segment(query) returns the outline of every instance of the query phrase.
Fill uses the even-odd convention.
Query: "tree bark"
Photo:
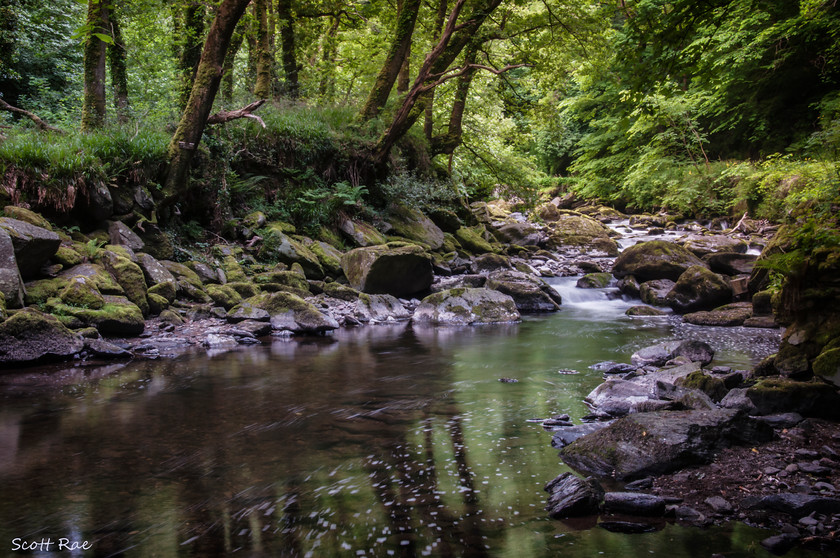
[[[114,11],[112,11],[110,20],[113,40],[113,44],[108,45],[108,58],[111,74],[111,82],[114,98],[114,105],[116,110],[117,118],[120,123],[124,123],[128,121],[129,117],[129,109],[128,86],[126,59],[126,52],[121,32],[121,27]]]
[[[335,85],[334,68],[336,52],[336,36],[340,22],[340,16],[332,16],[332,22],[328,30],[323,39],[322,56],[322,70],[318,88],[319,96],[325,101],[329,103],[333,102],[335,95]]]
[[[179,104],[181,108],[185,107],[191,92],[193,81],[196,77],[197,70],[202,51],[202,37],[204,30],[204,20],[206,13],[205,5],[197,0],[188,0],[182,14],[182,23],[180,27],[181,36],[176,36],[174,40],[182,45],[179,61],[180,79],[180,87]]]
[[[234,65],[236,56],[242,45],[244,38],[244,32],[242,22],[237,24],[232,37],[230,46],[226,54],[223,68],[222,97],[227,102],[231,102],[233,98],[234,84]]]
[[[86,132],[100,127],[105,123],[106,111],[106,93],[105,89],[106,67],[106,51],[107,44],[100,36],[110,36],[110,30],[108,26],[108,10],[104,0],[88,0],[87,25],[88,29],[84,47],[84,89],[81,122],[81,131]]]
[[[434,137],[430,144],[431,157],[441,153],[451,155],[457,147],[461,144],[463,128],[462,123],[470,86],[473,78],[478,69],[475,65],[477,53],[481,44],[481,40],[476,40],[467,47],[464,58],[465,71],[458,79],[452,107],[451,109],[447,132],[445,135]]]
[[[269,0],[254,0],[254,9],[257,26],[256,46],[257,50],[256,63],[257,63],[254,95],[260,98],[270,98],[272,89],[273,61],[273,53],[271,49],[273,26],[269,20]]]
[[[439,41],[427,55],[410,91],[406,95],[388,128],[379,140],[374,150],[374,162],[379,165],[384,165],[394,144],[403,137],[424,111],[423,97],[434,88],[466,45],[474,36],[487,18],[500,4],[502,0],[484,0],[482,4],[476,7],[464,23],[460,25],[455,25],[465,0],[458,0],[450,13],[447,23]]]
[[[277,19],[281,40],[282,62],[285,80],[283,91],[285,95],[293,99],[297,98],[299,94],[298,65],[296,59],[294,21],[292,14],[291,0],[278,0],[277,5]]]
[[[163,191],[164,199],[161,205],[165,206],[175,202],[179,196],[185,192],[188,186],[188,172],[193,155],[199,143],[221,81],[225,56],[230,45],[232,35],[237,23],[245,11],[250,0],[223,0],[219,6],[208,33],[188,101],[168,149],[170,164]]]
[[[421,0],[404,0],[403,5],[398,14],[392,42],[384,62],[366,102],[360,113],[361,120],[369,120],[377,116],[385,105],[392,89],[409,51],[412,37]]]
[[[434,106],[435,90],[427,92],[424,110],[424,135],[431,144],[434,131]],[[434,40],[439,40],[446,19],[448,0],[438,0],[438,4],[434,29]]]

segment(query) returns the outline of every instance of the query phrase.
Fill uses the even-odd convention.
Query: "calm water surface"
[[[595,526],[596,519],[562,522],[545,517],[543,484],[565,470],[549,444],[551,436],[530,420],[566,411],[576,420],[587,412],[582,400],[602,379],[587,366],[603,360],[625,361],[639,347],[670,338],[705,338],[719,350],[716,362],[743,369],[773,350],[779,332],[743,329],[689,328],[667,318],[633,319],[622,316],[627,303],[607,300],[606,291],[580,293],[564,279],[557,287],[566,297],[561,313],[526,318],[521,324],[435,329],[383,325],[336,332],[330,338],[273,340],[270,344],[217,354],[197,353],[170,360],[147,361],[103,367],[36,369],[0,376],[0,553],[12,554],[12,539],[54,542],[45,556],[475,556],[510,557],[669,556],[768,556],[756,543],[768,534],[742,525],[706,531],[663,524],[657,533],[621,536]],[[88,552],[56,551],[59,538],[91,543]],[[516,383],[499,383],[501,376],[520,380]]]

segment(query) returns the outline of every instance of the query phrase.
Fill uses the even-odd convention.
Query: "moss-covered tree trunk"
[[[369,120],[377,116],[385,105],[392,89],[409,51],[420,4],[420,0],[404,0],[402,7],[399,11],[396,25],[390,47],[373,87],[360,113],[360,117],[364,120]]]
[[[222,97],[227,102],[231,102],[233,98],[234,86],[234,65],[236,56],[241,47],[245,36],[243,23],[241,20],[237,25],[232,36],[231,43],[226,54],[223,66]]]
[[[81,131],[90,131],[103,125],[106,117],[106,57],[107,43],[103,38],[110,37],[110,30],[108,26],[108,10],[105,0],[88,0],[88,7],[86,27],[87,31],[84,47],[84,89],[81,122]]]
[[[186,4],[182,5],[181,22],[176,28],[176,32],[180,32],[180,36],[175,36],[175,42],[181,45],[179,61],[178,61],[180,85],[179,90],[179,107],[183,108],[186,104],[191,92],[193,82],[195,78],[202,51],[202,42],[205,26],[206,7],[204,3],[197,0],[187,0]]]
[[[111,75],[111,85],[113,90],[114,102],[118,121],[122,123],[127,122],[129,118],[129,108],[128,85],[126,58],[126,52],[121,31],[121,27],[114,9],[110,14],[110,22],[112,33],[113,43],[108,46],[108,59]]]
[[[271,97],[273,68],[273,52],[271,48],[273,31],[273,21],[269,16],[269,0],[254,0],[254,14],[257,26],[256,45],[256,78],[254,89],[255,96],[266,99]]]
[[[192,157],[199,143],[221,82],[225,57],[230,45],[232,36],[237,23],[245,11],[250,0],[223,0],[217,9],[206,39],[188,101],[168,149],[170,164],[163,192],[164,196],[163,205],[167,205],[177,201],[178,197],[185,192],[188,186],[188,174]]]
[[[337,49],[336,44],[336,37],[340,22],[340,17],[332,16],[332,21],[330,26],[322,41],[322,68],[318,91],[320,97],[325,101],[329,103],[333,102],[335,95],[335,75],[334,66]]]
[[[299,93],[299,81],[298,76],[299,70],[295,50],[295,34],[291,0],[278,0],[277,5],[277,22],[281,39],[282,62],[285,81],[282,90],[285,95],[293,99],[298,97]]]

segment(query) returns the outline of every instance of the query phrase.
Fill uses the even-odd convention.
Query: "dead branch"
[[[532,67],[532,64],[522,63],[521,64],[507,65],[499,70],[493,67],[479,64],[469,64],[459,69],[454,69],[442,74],[430,75],[429,78],[439,77],[436,81],[426,84],[421,87],[421,91],[424,92],[434,88],[451,79],[462,76],[472,69],[482,69],[490,72],[496,75],[500,75],[512,69],[523,67]]]
[[[64,134],[63,131],[48,124],[34,113],[11,105],[6,102],[2,99],[0,99],[0,110],[5,110],[14,113],[20,114],[32,120],[38,128],[40,130],[53,132],[59,134]]]
[[[262,128],[266,128],[264,121],[259,117],[251,113],[261,107],[266,101],[266,99],[261,99],[239,109],[230,111],[221,111],[208,117],[207,122],[208,125],[215,124],[222,124],[240,118],[250,118],[255,120],[260,124]]]

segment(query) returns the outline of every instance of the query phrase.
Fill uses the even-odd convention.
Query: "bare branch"
[[[251,113],[261,107],[266,101],[266,99],[261,99],[250,104],[238,110],[226,111],[219,112],[208,117],[207,122],[208,125],[225,123],[235,119],[244,118],[248,118],[256,120],[263,128],[266,128],[264,121],[259,117]]]
[[[11,105],[6,102],[2,99],[0,99],[0,110],[5,110],[14,113],[20,114],[27,117],[33,121],[39,130],[53,132],[59,134],[64,134],[63,131],[48,124],[34,113]]]
[[[461,68],[450,70],[451,73],[438,74],[429,76],[430,79],[438,77],[436,81],[429,83],[421,87],[421,91],[424,92],[434,88],[443,83],[451,79],[465,75],[472,69],[482,69],[490,72],[496,75],[500,75],[510,70],[522,67],[533,67],[533,64],[524,63],[519,64],[507,65],[499,70],[493,67],[480,64],[469,64]]]

